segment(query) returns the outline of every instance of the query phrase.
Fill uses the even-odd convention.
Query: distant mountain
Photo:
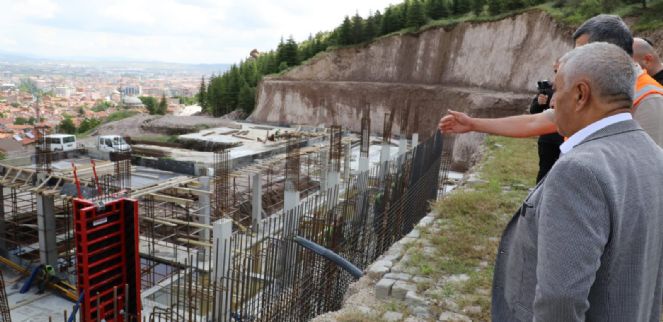
[[[148,70],[162,70],[183,71],[205,74],[205,75],[220,74],[229,69],[232,64],[194,64],[174,63],[154,61],[143,61],[130,59],[116,58],[79,57],[55,58],[40,57],[27,54],[22,54],[0,51],[0,64],[4,63],[19,64],[62,64],[93,67],[97,67],[115,69],[131,69],[147,71]]]

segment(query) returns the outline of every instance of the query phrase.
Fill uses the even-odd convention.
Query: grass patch
[[[438,220],[444,221],[445,229],[435,234],[430,234],[430,241],[436,247],[438,254],[429,258],[418,258],[418,252],[414,253],[410,262],[418,267],[421,272],[425,271],[435,280],[449,275],[466,274],[470,277],[466,282],[457,284],[447,283],[437,295],[443,298],[455,298],[461,306],[474,305],[482,306],[481,314],[469,316],[474,320],[490,320],[490,296],[485,294],[477,294],[476,289],[491,290],[493,267],[499,237],[511,215],[519,206],[527,193],[526,187],[534,186],[536,173],[538,169],[537,144],[535,139],[513,139],[489,136],[486,140],[487,151],[480,164],[479,175],[485,182],[472,185],[472,189],[458,190],[432,206],[438,215]]]
[[[131,117],[140,113],[138,111],[124,110],[120,110],[110,114],[104,121],[104,123],[107,123],[120,120]]]

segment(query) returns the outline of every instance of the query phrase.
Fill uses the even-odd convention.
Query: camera
[[[541,94],[550,95],[550,94],[552,91],[552,83],[549,81],[547,80],[537,81],[537,87],[540,95]]]

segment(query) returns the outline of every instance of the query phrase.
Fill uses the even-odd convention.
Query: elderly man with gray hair
[[[630,111],[634,97],[633,84],[637,75],[631,59],[625,51],[614,45],[602,42],[595,42],[575,49],[562,57],[555,81],[556,91],[552,103],[555,108],[555,123],[559,132],[569,138],[561,147],[562,155],[548,175],[530,194],[503,233],[494,273],[492,314],[495,321],[659,321],[661,312],[663,272],[663,166],[663,152],[632,118]]]

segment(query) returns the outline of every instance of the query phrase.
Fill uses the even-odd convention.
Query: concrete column
[[[331,189],[338,185],[340,181],[340,173],[336,171],[331,171],[327,172],[327,189]]]
[[[379,178],[377,178],[381,181],[385,179],[389,158],[390,160],[390,145],[387,143],[383,143],[381,149],[379,168]]]
[[[199,223],[207,225],[210,225],[211,219],[211,201],[210,194],[206,193],[197,194],[198,198],[199,218]],[[204,176],[199,178],[199,182],[202,184],[200,190],[208,192],[210,191],[210,177]],[[199,240],[206,243],[210,241],[210,237],[211,233],[208,229],[201,229]],[[206,261],[208,258],[206,252],[207,248],[203,247],[200,250],[202,251],[203,257]]]
[[[283,208],[284,213],[289,211],[290,210],[295,208],[299,205],[300,201],[300,195],[299,191],[287,190],[285,190],[284,193],[284,210]]]
[[[232,299],[228,291],[228,285],[231,255],[231,247],[230,243],[232,234],[232,220],[228,218],[222,218],[213,223],[213,251],[212,255],[214,264],[213,269],[212,276],[216,281],[219,287],[216,299],[216,316],[219,321],[230,321],[230,313],[232,305]]]
[[[5,240],[6,236],[6,225],[4,201],[4,186],[0,184],[0,256],[7,257],[8,251]]]
[[[320,158],[321,163],[320,166],[320,189],[321,191],[325,191],[328,189],[327,176],[326,177],[329,159],[328,156],[329,151],[327,149],[323,149],[319,152],[321,153]]]
[[[401,137],[399,141],[399,145],[398,154],[400,156],[406,153],[407,149],[407,138],[405,137]]]
[[[36,195],[37,207],[38,231],[40,259],[41,263],[56,267],[58,254],[56,244],[55,220],[54,205],[54,197],[38,194]]]
[[[297,246],[294,241],[290,240],[297,234],[297,228],[299,223],[300,213],[296,210],[300,200],[299,191],[285,190],[283,216],[284,220],[283,227],[283,236],[285,236],[285,241],[281,256],[281,270],[284,274],[283,276],[285,285],[291,285],[294,281],[296,258],[296,252]]]
[[[366,157],[360,157],[359,160],[358,166],[358,170],[360,173],[363,172],[368,171],[369,167],[369,159]]]
[[[261,177],[259,173],[255,173],[252,177],[252,189],[251,193],[252,197],[252,219],[253,227],[257,227],[257,223],[262,219],[262,196]]]
[[[350,169],[351,155],[351,143],[349,143],[345,146],[344,153],[344,162],[343,177],[343,181],[348,182],[350,178],[351,168]]]
[[[412,133],[412,149],[414,149],[418,144],[418,140],[419,138],[418,133],[414,133],[413,135]]]

